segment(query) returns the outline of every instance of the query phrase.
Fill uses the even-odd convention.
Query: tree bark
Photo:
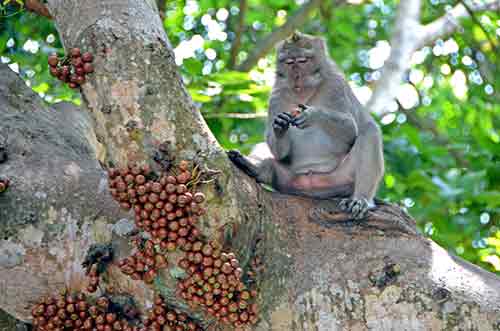
[[[213,183],[202,186],[208,198],[208,213],[203,219],[202,231],[207,237],[224,241],[232,247],[244,267],[257,255],[264,265],[257,275],[258,302],[261,307],[260,321],[252,330],[497,330],[500,319],[500,282],[497,276],[454,257],[416,231],[414,222],[400,207],[380,202],[365,222],[352,222],[336,210],[336,201],[318,201],[268,192],[232,167],[187,94],[175,65],[171,48],[153,5],[142,1],[50,0],[48,5],[66,48],[77,47],[94,53],[96,71],[81,90],[86,106],[82,111],[66,105],[49,108],[5,67],[1,67],[0,96],[0,134],[6,136],[8,160],[0,165],[0,174],[10,177],[12,185],[0,197],[0,219],[4,237],[0,244],[0,308],[25,321],[29,320],[30,307],[40,296],[51,293],[64,285],[76,290],[85,285],[81,263],[89,245],[98,242],[113,242],[119,259],[130,251],[126,235],[131,225],[131,215],[120,213],[106,190],[106,178],[100,165],[123,165],[130,161],[155,165],[151,160],[161,146],[168,146],[170,156],[196,161],[205,169],[220,171]],[[143,310],[151,301],[153,288],[129,279],[113,266],[108,269],[106,279],[117,291],[132,294]],[[182,254],[178,252],[168,256],[170,268],[155,279],[154,288],[179,305],[188,307],[173,294],[175,266]],[[210,320],[199,311],[186,309],[191,314]],[[229,329],[215,323],[217,329]]]

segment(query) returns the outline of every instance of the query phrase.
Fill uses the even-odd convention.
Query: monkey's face
[[[300,34],[295,34],[291,38],[282,43],[278,50],[277,79],[282,80],[293,91],[298,95],[302,96],[314,93],[314,89],[319,86],[322,80],[321,69],[321,60],[324,55],[324,43],[322,39]]]

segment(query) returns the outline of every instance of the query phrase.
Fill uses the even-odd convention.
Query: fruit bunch
[[[10,183],[9,179],[5,177],[0,176],[0,193],[6,191]]]
[[[93,60],[93,56],[89,51],[82,54],[79,48],[71,48],[68,57],[58,58],[57,54],[52,54],[48,57],[49,71],[51,75],[68,84],[69,87],[76,88],[85,83],[86,79],[86,75],[93,72],[94,68],[92,64]]]
[[[179,166],[177,174],[164,174],[155,179],[148,165],[141,167],[131,165],[125,168],[109,170],[109,184],[111,194],[123,209],[127,210],[133,207],[135,214],[135,223],[138,228],[150,234],[154,243],[159,244],[161,249],[175,250],[177,246],[183,246],[190,242],[194,242],[201,234],[196,225],[199,216],[203,215],[206,211],[202,204],[206,198],[202,192],[194,192],[189,182],[192,180],[192,175],[188,168],[188,161],[182,161]]]
[[[178,167],[172,173],[155,176],[147,165],[140,167],[132,165],[119,169],[108,169],[110,193],[125,211],[133,208],[135,215],[135,223],[138,228],[150,234],[152,239],[146,241],[143,247],[132,256],[126,258],[120,262],[120,270],[134,279],[141,279],[150,284],[157,275],[157,259],[161,256],[160,264],[163,264],[163,255],[157,253],[163,250],[172,251],[179,247],[185,252],[186,257],[179,262],[179,266],[187,271],[188,277],[178,283],[177,294],[193,306],[200,305],[211,315],[219,319],[222,323],[231,324],[241,331],[246,326],[257,322],[258,306],[254,303],[257,293],[248,289],[242,280],[243,272],[234,253],[226,253],[222,251],[222,246],[215,241],[207,243],[201,240],[200,232],[197,226],[198,217],[207,212],[202,204],[206,197],[200,192],[195,192],[193,183],[197,177],[194,170],[190,171],[188,161],[181,161]],[[150,330],[158,330],[170,319],[162,317],[164,309],[158,309],[160,313],[151,315],[149,324]],[[179,328],[173,329],[171,325],[169,330],[192,330]]]
[[[32,311],[34,330],[39,331],[87,330],[108,331],[118,330],[129,331],[139,331],[139,327],[130,325],[129,322],[122,318],[112,311],[109,299],[105,297],[99,297],[95,303],[90,305],[83,293],[79,293],[75,295],[67,294],[62,294],[45,298],[33,307]]]
[[[185,270],[189,276],[177,284],[177,294],[193,306],[200,305],[206,309],[209,314],[219,319],[223,323],[232,324],[239,329],[247,325],[257,323],[258,305],[250,301],[258,294],[254,291],[250,291],[242,281],[243,272],[234,254],[222,252],[221,245],[216,242],[205,243],[198,241],[193,243],[185,258],[179,261],[179,266]]]
[[[194,321],[185,314],[174,309],[168,307],[162,297],[160,295],[156,296],[153,308],[144,322],[145,327],[145,331],[161,331],[165,330],[178,331],[202,331],[203,329]]]
[[[139,238],[134,241],[137,247],[136,253],[120,261],[119,264],[121,271],[135,280],[142,280],[148,284],[152,283],[158,272],[158,270],[166,267],[168,263],[164,255],[159,252],[155,246],[152,240],[147,240],[143,242]]]

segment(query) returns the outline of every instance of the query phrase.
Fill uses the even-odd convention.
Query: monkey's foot
[[[354,220],[360,220],[366,217],[367,213],[371,208],[370,204],[367,199],[361,198],[363,199],[354,199],[348,198],[350,199],[342,199],[339,204],[338,208],[343,211],[350,214]]]
[[[241,154],[238,150],[230,150],[226,152],[229,158],[235,165],[249,176],[253,178],[257,178],[257,173],[255,168],[247,158]]]

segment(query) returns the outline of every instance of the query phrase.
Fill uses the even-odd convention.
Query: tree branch
[[[491,48],[498,54],[498,49],[493,39],[484,26],[476,16],[474,11],[473,10],[464,0],[460,0],[460,3],[464,6],[467,11],[468,14],[471,18],[474,23],[475,24],[482,30],[489,43]]]
[[[49,11],[45,5],[39,1],[37,0],[25,0],[24,3],[25,8],[29,11],[36,13],[39,15],[52,19],[52,17]]]
[[[421,27],[419,35],[420,36],[415,43],[415,50],[430,44],[440,38],[445,38],[454,32],[460,25],[459,20],[470,16],[467,10],[462,4],[458,4],[443,16],[436,20]],[[483,3],[476,3],[470,7],[471,11],[475,12],[493,10],[498,10],[500,7],[500,2],[497,0],[488,0]]]
[[[382,75],[375,87],[372,97],[366,107],[372,112],[379,113],[393,98],[399,85],[403,75],[409,63],[410,57],[414,50],[414,41],[417,36],[418,28],[420,20],[420,10],[421,4],[420,0],[404,0],[400,2],[394,26],[394,31],[390,43],[392,47],[390,56],[382,70]],[[385,97],[390,93],[392,93],[390,98]]]
[[[391,54],[384,66],[381,77],[375,85],[373,90],[373,94],[366,107],[372,112],[377,113],[382,112],[389,102],[393,100],[397,90],[405,71],[409,68],[411,55],[418,49],[430,44],[440,38],[444,38],[453,33],[460,25],[458,20],[469,16],[467,9],[460,3],[453,8],[445,15],[426,25],[421,25],[419,22],[420,9],[420,0],[407,0],[401,2],[398,11],[393,37],[391,40]],[[470,10],[474,12],[486,10],[494,10],[500,8],[500,1],[496,0],[488,0],[486,2],[470,6]]]
[[[261,58],[269,52],[279,41],[284,39],[292,33],[296,29],[303,25],[308,19],[310,13],[321,4],[321,0],[311,0],[305,4],[291,17],[282,25],[266,36],[262,41],[258,42],[256,46],[245,61],[236,67],[237,70],[242,71],[249,71],[258,61]]]
[[[242,34],[244,30],[245,26],[245,20],[246,12],[248,8],[248,4],[247,0],[240,0],[240,9],[238,19],[238,24],[235,30],[235,38],[231,48],[229,64],[228,65],[230,69],[233,69],[235,65],[237,60],[237,56],[240,48]]]

